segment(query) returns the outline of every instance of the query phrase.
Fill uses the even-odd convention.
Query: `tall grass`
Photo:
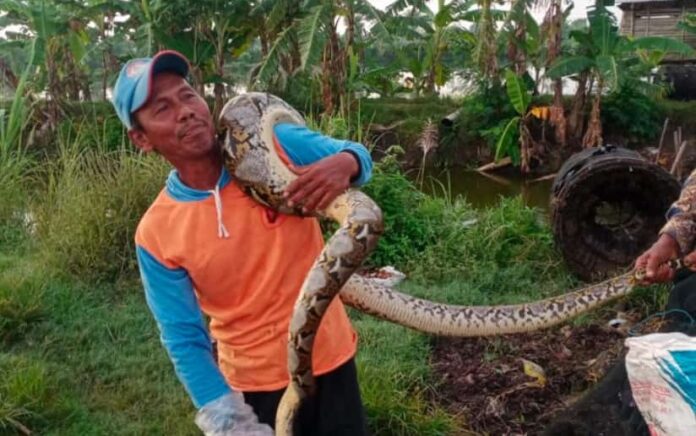
[[[0,108],[0,244],[14,243],[20,234],[23,222],[27,196],[24,176],[29,164],[24,148],[27,135],[32,109],[29,99],[26,95],[31,75],[34,71],[37,59],[36,45],[38,40],[34,40],[31,47],[30,60],[19,80],[9,111]]]
[[[106,151],[107,145],[84,149],[82,133],[88,131],[78,129],[77,135],[66,134],[58,140],[58,155],[46,162],[39,180],[41,187],[34,208],[37,224],[37,238],[44,263],[53,269],[86,281],[102,281],[115,280],[121,273],[134,271],[134,232],[139,219],[162,188],[169,167],[160,157],[141,156],[134,149],[122,147],[114,151]]]

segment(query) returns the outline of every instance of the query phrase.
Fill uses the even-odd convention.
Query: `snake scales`
[[[435,303],[410,296],[376,284],[353,273],[374,248],[383,229],[381,210],[369,197],[359,191],[351,189],[338,197],[319,215],[337,221],[341,227],[332,236],[310,270],[300,291],[290,324],[288,354],[291,380],[278,408],[276,423],[276,435],[291,435],[294,418],[302,399],[311,394],[314,384],[311,368],[312,345],[322,316],[335,295],[339,294],[344,303],[370,314],[421,331],[439,335],[460,336],[480,336],[530,331],[554,325],[631,291],[636,278],[632,272],[564,295],[525,304],[493,306],[458,306]],[[221,111],[220,120],[226,132],[222,147],[225,164],[246,193],[261,203],[282,213],[302,215],[301,209],[288,207],[282,195],[285,187],[297,177],[281,160],[274,146],[273,126],[280,121],[305,125],[302,116],[278,97],[263,93],[247,93],[230,100]]]

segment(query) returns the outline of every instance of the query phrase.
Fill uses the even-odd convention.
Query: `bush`
[[[23,239],[25,231],[25,217],[28,193],[25,185],[26,181],[24,175],[29,163],[26,158],[20,156],[0,153],[0,246],[13,246]]]
[[[416,189],[412,182],[407,179],[395,166],[388,164],[376,165],[373,174],[373,178],[364,188],[365,192],[378,203],[383,212],[385,227],[385,231],[380,240],[377,249],[373,252],[368,261],[368,265],[378,266],[387,265],[395,265],[401,268],[405,267],[406,263],[420,252],[432,241],[434,234],[427,216],[421,213],[421,208],[427,196]]]
[[[617,145],[626,146],[635,146],[656,140],[660,135],[664,118],[664,113],[654,98],[649,97],[631,88],[625,87],[605,97],[602,102],[601,115],[604,130],[605,142],[611,142]]]
[[[547,226],[540,218],[536,210],[524,206],[520,197],[501,200],[497,207],[475,211],[463,201],[457,201],[439,212],[439,222],[433,223],[436,231],[433,242],[409,262],[409,270],[414,277],[422,281],[446,282],[454,280],[466,280],[476,286],[483,286],[491,290],[516,287],[522,290],[525,286],[543,281],[552,281],[565,276],[560,257],[555,249],[552,236]],[[515,276],[516,280],[505,280],[505,274]]]
[[[498,136],[489,132],[500,124],[502,120],[507,120],[516,114],[508,99],[505,88],[500,85],[494,85],[489,87],[481,87],[474,93],[466,97],[461,106],[461,110],[455,124],[457,140],[454,145],[477,143],[483,139],[494,149]]]
[[[135,263],[134,246],[134,232],[139,219],[162,188],[169,167],[158,157],[142,157],[130,150],[121,149],[113,152],[103,152],[95,150],[79,150],[75,144],[62,147],[56,159],[47,163],[48,168],[45,175],[45,185],[35,204],[38,228],[38,240],[42,256],[46,263],[60,271],[84,280],[112,280],[122,273],[134,270]]]

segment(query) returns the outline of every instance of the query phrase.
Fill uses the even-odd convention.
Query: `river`
[[[536,208],[545,214],[548,213],[550,192],[553,181],[549,179],[537,181],[533,179],[526,179],[515,169],[507,171],[499,171],[485,174],[472,170],[460,168],[451,168],[447,170],[427,169],[422,186],[417,180],[416,184],[426,193],[439,196],[449,193],[453,196],[464,196],[475,208],[482,208],[494,206],[498,203],[500,197],[513,197],[521,195],[525,205]]]

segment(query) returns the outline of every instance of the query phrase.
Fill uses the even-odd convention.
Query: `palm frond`
[[[322,53],[326,42],[327,33],[326,19],[331,20],[330,10],[330,6],[320,5],[311,9],[307,15],[303,19],[299,21],[298,30],[298,38],[300,47],[301,63],[301,69],[306,69],[308,65],[315,65],[318,61]]]
[[[282,71],[281,56],[290,50],[292,41],[292,36],[295,30],[295,24],[289,26],[279,34],[266,56],[252,74],[250,81],[250,89],[260,89],[269,85]]]
[[[369,20],[372,24],[370,31],[379,38],[384,39],[389,39],[391,36],[385,24],[384,16],[385,14],[376,9],[372,4],[365,0],[358,0],[355,5],[356,7],[356,12],[362,15]]]
[[[277,0],[273,5],[268,15],[267,25],[269,29],[277,29],[286,18],[288,13],[288,4],[287,0]]]

